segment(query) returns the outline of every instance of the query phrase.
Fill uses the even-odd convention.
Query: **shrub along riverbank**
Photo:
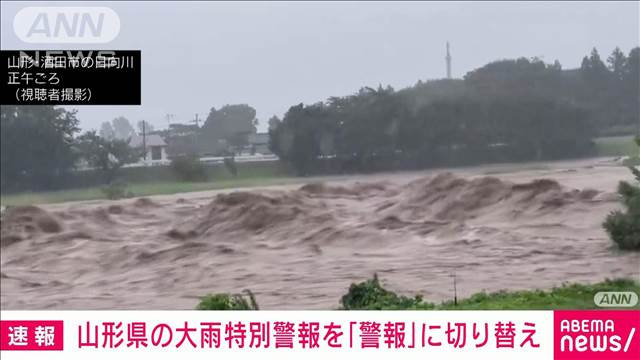
[[[491,293],[480,292],[467,298],[456,301],[452,300],[437,304],[426,301],[420,296],[408,297],[399,295],[383,287],[375,275],[372,279],[359,283],[351,285],[347,292],[340,300],[340,309],[345,310],[542,310],[565,309],[600,309],[594,302],[594,296],[599,292],[609,291],[620,292],[634,292],[640,295],[640,282],[630,279],[623,279],[607,280],[593,284],[567,283],[549,290],[502,291]],[[258,310],[258,304],[253,294],[245,289],[245,294],[214,294],[203,297],[197,306],[197,310]],[[640,309],[640,304],[635,304],[634,309]]]

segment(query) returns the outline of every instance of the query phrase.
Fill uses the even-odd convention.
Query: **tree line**
[[[397,91],[390,87],[363,88],[353,95],[335,97],[313,104],[292,106],[280,121],[270,124],[270,145],[273,152],[293,166],[300,175],[327,172],[371,171],[416,168],[501,161],[545,160],[590,155],[594,149],[592,138],[600,134],[632,133],[638,129],[640,106],[638,63],[640,49],[636,47],[627,56],[616,47],[605,65],[596,49],[584,58],[579,69],[563,70],[559,62],[548,64],[537,58],[495,61],[466,74],[463,79],[420,82],[414,86]]]
[[[371,171],[501,161],[525,161],[589,155],[593,149],[592,138],[599,135],[630,134],[637,130],[640,115],[639,73],[640,48],[636,47],[626,54],[617,48],[603,61],[596,49],[583,58],[581,68],[564,71],[558,61],[548,64],[536,58],[495,61],[468,73],[463,78],[427,81],[397,91],[390,87],[364,88],[352,95],[331,97],[315,104],[299,104],[291,107],[281,120],[275,116],[268,120],[271,150],[301,174],[322,173],[340,171]],[[3,192],[27,190],[46,190],[64,187],[70,174],[82,164],[101,170],[107,183],[122,164],[138,160],[140,154],[128,147],[128,139],[137,132],[128,120],[120,117],[102,125],[99,131],[92,130],[81,133],[75,111],[53,106],[4,106],[0,106],[1,157],[0,184]],[[223,154],[237,151],[247,145],[247,135],[257,132],[256,110],[245,103],[211,109],[203,124],[173,124],[168,129],[158,130],[147,127],[145,131],[161,134],[174,154]]]

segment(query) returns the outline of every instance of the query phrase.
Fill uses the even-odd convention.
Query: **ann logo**
[[[629,291],[627,292],[598,292],[594,297],[594,302],[596,306],[601,307],[631,307],[635,306],[638,302],[638,295],[633,292]]]
[[[120,19],[114,11],[105,7],[26,7],[19,11],[14,18],[14,31],[21,40],[30,43],[105,43],[111,41],[118,35],[120,28]]]
[[[96,37],[101,35],[104,21],[104,13],[98,13],[98,18],[94,19],[91,13],[81,13],[77,12],[72,14],[70,20],[67,14],[63,12],[55,14],[55,18],[50,19],[48,12],[39,12],[35,19],[26,36],[31,38],[35,34],[41,34],[48,38],[61,36],[74,37],[82,37],[87,34],[87,30],[91,31],[91,35]]]

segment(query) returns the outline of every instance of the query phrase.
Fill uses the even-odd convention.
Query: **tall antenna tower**
[[[446,58],[445,56],[446,64],[446,71],[447,79],[451,79],[451,63],[450,46],[448,41],[446,44]]]
[[[175,115],[173,114],[166,114],[165,117],[167,121],[168,129],[170,126],[172,121],[175,117]]]

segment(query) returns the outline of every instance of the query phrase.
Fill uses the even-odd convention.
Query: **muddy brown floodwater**
[[[632,179],[627,170],[607,159],[541,164],[503,165],[361,176],[315,179],[299,185],[167,195],[118,201],[96,201],[10,208],[2,220],[1,267],[2,309],[192,309],[204,293],[253,291],[263,309],[333,309],[351,282],[366,280],[376,271],[386,286],[405,295],[420,293],[429,301],[452,299],[452,274],[456,275],[459,298],[483,290],[549,288],[568,281],[593,282],[616,277],[640,278],[640,254],[616,251],[600,225],[608,212],[621,207],[614,190],[619,179]]]

